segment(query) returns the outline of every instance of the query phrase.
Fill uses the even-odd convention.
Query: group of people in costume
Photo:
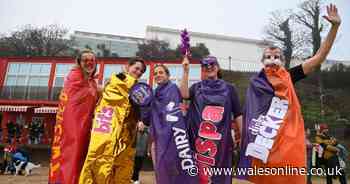
[[[78,58],[76,66],[71,70],[64,83],[64,87],[61,93],[55,128],[55,135],[52,146],[49,180],[49,184],[101,184],[117,183],[122,184],[131,182],[135,153],[137,127],[145,125],[149,126],[152,143],[152,156],[157,184],[178,184],[182,183],[193,184],[232,184],[232,175],[210,175],[203,171],[207,168],[232,168],[233,143],[231,129],[231,121],[237,123],[241,134],[240,157],[238,168],[258,168],[291,166],[301,168],[306,166],[306,153],[304,127],[300,104],[294,89],[294,84],[304,78],[322,64],[329,52],[335,39],[341,21],[334,4],[327,7],[328,15],[324,17],[333,25],[317,53],[302,64],[288,70],[283,67],[284,61],[282,50],[278,47],[270,46],[265,49],[262,57],[263,69],[251,78],[244,109],[241,108],[237,91],[235,86],[221,79],[220,65],[215,57],[209,56],[201,60],[202,80],[189,87],[190,56],[187,52],[183,58],[183,76],[179,87],[170,81],[170,72],[164,64],[154,66],[154,78],[157,86],[155,90],[146,84],[137,81],[146,70],[145,62],[139,58],[130,59],[123,72],[113,74],[103,88],[98,87],[95,77],[96,67],[96,58],[92,51],[83,51]],[[240,175],[239,178],[248,180],[254,183],[306,183],[306,176],[296,175],[272,176],[256,176]],[[189,107],[185,116],[180,106],[183,100],[189,100]]]

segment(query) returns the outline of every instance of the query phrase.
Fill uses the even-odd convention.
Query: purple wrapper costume
[[[189,170],[194,171],[196,165],[193,156],[193,152],[191,149],[186,128],[185,119],[180,108],[180,103],[183,101],[179,90],[177,86],[169,81],[165,84],[159,85],[155,91],[154,98],[152,104],[151,129],[151,135],[155,144],[156,157],[155,162],[156,180],[158,184],[177,184],[179,183],[194,184],[198,183],[198,177],[189,175]]]
[[[233,165],[232,160],[233,142],[231,134],[231,123],[233,119],[241,115],[239,100],[234,86],[222,80],[204,80],[191,86],[190,91],[190,98],[191,102],[187,116],[187,122],[189,130],[189,135],[192,147],[195,152],[195,156],[197,163],[199,174],[200,183],[228,184],[232,184],[232,176],[223,174],[210,176],[203,171],[208,168],[232,168]]]

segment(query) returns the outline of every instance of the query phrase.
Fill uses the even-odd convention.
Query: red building
[[[58,102],[58,95],[63,86],[64,78],[75,63],[74,58],[66,57],[0,57],[0,110],[1,120],[0,143],[7,143],[10,141],[16,141],[22,144],[50,144],[52,136]],[[117,73],[122,71],[122,66],[127,63],[128,58],[98,58],[98,80],[101,85],[108,79],[113,72]],[[148,83],[153,87],[153,73],[154,65],[161,62],[168,66],[171,76],[171,80],[177,83],[181,80],[182,72],[181,61],[146,61],[147,70],[140,80]],[[198,61],[194,61],[191,65],[190,76],[190,85],[200,80],[201,73]]]

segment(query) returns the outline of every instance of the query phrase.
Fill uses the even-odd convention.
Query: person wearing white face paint
[[[304,121],[302,116],[300,103],[294,88],[294,84],[304,78],[324,62],[334,42],[341,20],[335,5],[330,4],[327,8],[327,16],[323,16],[332,25],[327,36],[316,54],[312,57],[306,60],[302,64],[287,70],[283,66],[285,61],[281,49],[275,46],[270,46],[265,49],[261,60],[264,66],[262,70],[251,78],[246,97],[245,108],[243,113],[243,117],[240,159],[238,166],[239,169],[255,168],[259,170],[266,168],[296,168],[300,171],[306,167],[306,151],[304,127]],[[250,175],[242,174],[238,176],[241,179],[245,179],[257,184],[303,183],[307,183],[305,175],[296,175],[285,169],[283,175],[277,175],[265,173],[261,175]]]
[[[318,67],[325,61],[327,56],[329,53],[337,34],[337,32],[341,22],[341,20],[338,14],[338,11],[335,5],[330,5],[327,9],[328,16],[323,16],[327,21],[331,23],[331,27],[329,31],[327,36],[317,52],[314,56],[310,58],[305,60],[302,64],[294,67],[288,70],[291,76],[293,84],[294,83],[304,78]],[[263,54],[262,61],[264,67],[274,66],[279,66],[283,67],[285,62],[283,54],[282,49],[276,46],[270,46],[265,49]]]

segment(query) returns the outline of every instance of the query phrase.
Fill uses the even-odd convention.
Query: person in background
[[[1,125],[0,127],[0,140],[2,140],[3,133],[3,129]]]
[[[324,151],[323,152],[323,158],[325,162],[326,170],[328,170],[326,178],[327,178],[327,184],[332,184],[333,182],[332,181],[334,176],[338,176],[341,184],[346,184],[347,180],[344,169],[341,169],[340,174],[341,175],[335,175],[337,174],[336,170],[338,169],[336,168],[341,168],[338,156],[338,152],[339,154],[341,149],[337,148],[337,140],[333,137],[332,137],[328,134],[329,130],[328,125],[326,124],[320,124],[320,132],[315,137],[315,142],[323,147]]]
[[[340,166],[342,169],[346,169],[346,161],[348,160],[349,152],[344,145],[338,143],[337,146],[337,147],[340,151],[339,150],[338,156],[340,164]]]
[[[148,128],[144,126],[143,122],[142,124],[141,122],[139,127],[137,127],[137,133],[136,138],[137,136],[136,143],[136,153],[134,162],[134,166],[132,178],[134,184],[140,184],[139,177],[141,169],[142,169],[143,163],[147,155],[148,145]]]
[[[311,134],[311,133],[309,128],[307,128],[305,132],[306,132],[305,139],[306,144],[307,164],[307,169],[308,173],[312,173],[311,172],[312,166],[312,155],[313,145],[311,141],[310,142],[311,136],[310,138]],[[312,184],[311,175],[312,174],[308,174],[310,175],[307,175],[307,184]]]
[[[30,133],[29,135],[30,139],[30,143],[33,144],[38,144],[39,142],[39,125],[37,121],[32,121],[34,122],[30,123],[29,131]]]
[[[15,170],[12,159],[12,157],[16,150],[17,149],[15,144],[8,144],[8,145],[4,147],[3,164],[2,173],[3,171],[6,175],[6,172],[11,172],[9,173],[14,174]]]
[[[7,130],[8,136],[7,134],[8,138],[8,143],[11,144],[12,144],[15,138],[16,131],[16,127],[14,122],[13,121],[9,121],[6,125],[7,126]]]
[[[23,125],[19,122],[21,121],[19,121],[15,123],[15,136],[16,134],[15,139],[17,143],[20,143],[20,139],[23,129]]]

